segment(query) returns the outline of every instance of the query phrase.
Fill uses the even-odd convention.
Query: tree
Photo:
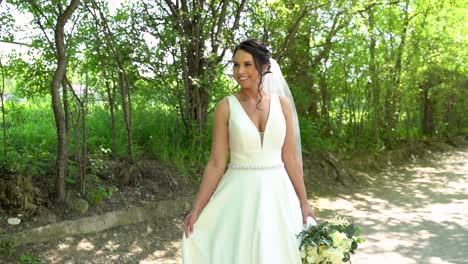
[[[51,85],[52,104],[56,123],[58,139],[57,171],[56,180],[56,198],[58,202],[63,202],[65,198],[65,179],[67,167],[68,155],[68,144],[66,125],[63,113],[59,90],[61,84],[65,78],[67,64],[66,51],[64,40],[64,29],[65,25],[78,6],[80,0],[71,0],[70,4],[64,9],[60,1],[58,3],[59,14],[57,20],[54,37],[55,41],[55,46],[57,54],[57,67]]]
[[[235,33],[239,27],[242,13],[245,7],[247,0],[235,1],[230,0],[192,1],[183,0],[177,2],[167,0],[163,1],[147,1],[143,2],[148,24],[152,29],[151,33],[165,45],[169,41],[170,45],[178,45],[177,58],[180,62],[181,78],[183,82],[183,92],[179,107],[189,138],[197,134],[200,136],[200,143],[202,146],[207,123],[208,108],[211,101],[212,85],[218,71],[214,71],[223,59],[228,49],[233,44]],[[178,33],[175,39],[167,39],[158,28],[158,21],[164,21],[167,28],[172,28]]]
[[[3,152],[5,158],[7,155],[7,151],[6,132],[5,111],[4,101],[5,87],[5,76],[4,67],[0,58],[0,68],[2,80],[1,88],[0,93],[0,106],[2,117],[2,125],[3,129],[2,133],[3,145]],[[0,3],[1,5],[1,1]]]
[[[96,1],[91,1],[91,6],[87,6],[88,11],[93,17],[97,24],[100,25],[100,29],[102,30],[107,51],[111,52],[112,57],[116,64],[118,69],[117,73],[118,77],[118,85],[121,98],[124,117],[127,133],[127,154],[130,161],[132,161],[132,146],[133,142],[132,137],[132,118],[131,89],[131,85],[127,68],[126,67],[126,61],[124,56],[116,43],[116,39],[103,12],[103,8],[101,4]],[[110,91],[108,82],[106,82],[107,91],[112,119],[114,125],[114,119],[113,114],[114,108],[114,98]],[[103,68],[103,75],[108,73]],[[101,52],[98,51],[99,56],[102,58]],[[97,34],[97,41],[101,40]],[[112,137],[115,137],[114,133]],[[115,128],[113,127],[113,132]]]
[[[56,162],[56,177],[55,181],[56,199],[59,202],[63,202],[65,198],[65,179],[67,172],[68,150],[69,111],[68,106],[66,78],[67,58],[64,35],[64,29],[66,24],[79,4],[79,0],[72,0],[65,8],[61,1],[56,1],[45,6],[42,6],[34,0],[28,0],[29,6],[21,2],[16,4],[20,6],[34,14],[37,24],[41,29],[47,42],[57,61],[57,65],[53,75],[53,78],[50,84],[50,92],[52,99],[52,106],[56,123],[58,147]],[[56,16],[54,17],[55,25],[51,18],[45,15],[45,10],[49,11],[53,9]],[[53,28],[54,38],[53,42],[47,32]],[[62,85],[63,90],[62,97],[60,94],[60,86]]]

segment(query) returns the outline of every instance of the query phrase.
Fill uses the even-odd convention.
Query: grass
[[[210,116],[204,143],[200,145],[197,140],[198,135],[192,135],[192,140],[188,140],[184,124],[177,114],[175,108],[155,103],[149,103],[136,96],[133,101],[132,121],[133,129],[133,149],[134,157],[138,158],[143,156],[175,164],[183,174],[199,177],[200,168],[205,164],[210,150],[212,121]],[[55,124],[49,97],[18,101],[7,101],[6,105],[7,149],[8,153],[6,157],[1,156],[0,161],[12,170],[37,175],[45,175],[54,165],[57,142]],[[331,126],[332,135],[327,137],[322,135],[325,124],[307,119],[301,119],[301,135],[304,152],[316,150],[350,153],[359,149],[379,151],[383,145],[382,140],[371,138],[372,134],[369,127],[362,126],[359,134],[344,124],[340,129]],[[104,103],[95,103],[88,108],[87,121],[87,145],[88,153],[93,154],[109,153],[112,146],[112,136],[110,115],[108,109]],[[127,149],[127,135],[124,123],[122,111],[116,108],[115,116],[116,132],[116,148],[113,155],[119,157],[125,157]],[[389,134],[395,142],[403,140],[406,136],[405,124],[403,120],[396,130]],[[422,138],[422,134],[419,127],[415,126],[409,129],[409,138],[416,139]],[[70,155],[74,155],[74,145],[73,131],[70,131]],[[468,128],[459,131],[467,133]],[[4,146],[0,146],[1,154]]]

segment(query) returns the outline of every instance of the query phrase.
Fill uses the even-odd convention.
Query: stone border
[[[69,236],[73,236],[94,233],[121,226],[130,225],[161,217],[175,217],[179,216],[190,209],[195,196],[188,196],[186,197],[181,197],[175,200],[167,200],[149,203],[141,207],[137,207],[105,213],[106,214],[82,218],[74,220],[69,220],[27,230],[12,234],[6,234],[0,235],[0,243],[16,243],[18,242],[22,244],[37,243]]]

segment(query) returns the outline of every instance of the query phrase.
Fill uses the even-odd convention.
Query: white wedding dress
[[[296,236],[303,228],[301,211],[299,201],[292,184],[282,162],[281,153],[286,131],[285,119],[283,114],[278,96],[272,94],[270,101],[270,110],[262,141],[260,133],[245,111],[240,103],[234,95],[229,96],[229,145],[231,161],[216,190],[203,210],[194,226],[194,231],[187,240],[183,235],[182,255],[184,264],[297,264],[301,263],[300,253],[298,248],[299,242]]]

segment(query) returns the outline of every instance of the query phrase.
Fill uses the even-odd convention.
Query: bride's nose
[[[237,71],[238,75],[242,75],[244,73],[245,69],[246,68],[242,65],[240,65],[237,69]]]

